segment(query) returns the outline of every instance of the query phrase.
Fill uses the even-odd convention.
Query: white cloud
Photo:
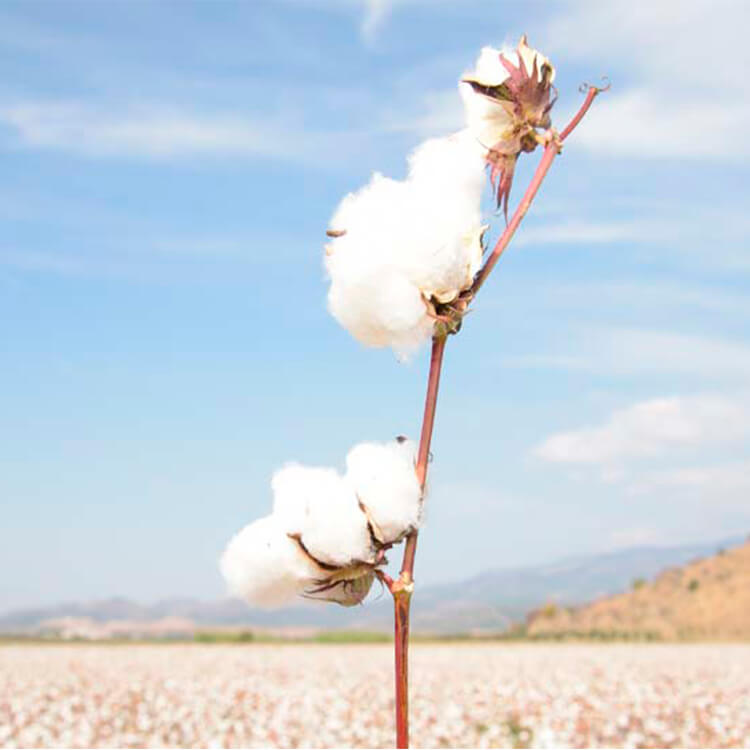
[[[664,374],[679,374],[687,376],[714,379],[746,379],[750,374],[750,348],[747,344],[718,338],[630,328],[600,328],[592,327],[572,332],[566,332],[565,349],[548,355],[526,355],[504,358],[503,363],[508,366],[573,370],[609,375],[632,376],[644,376]]]
[[[577,464],[594,464],[606,467],[619,465],[630,460],[661,456],[679,449],[735,441],[750,434],[750,406],[741,400],[731,400],[720,396],[705,395],[694,397],[676,397],[655,399],[635,404],[627,408],[615,411],[604,425],[551,435],[534,450],[536,456],[551,462]]]
[[[750,491],[750,461],[741,461],[726,464],[703,466],[692,466],[664,471],[647,473],[636,483],[632,486],[631,491],[636,492],[648,492],[655,489],[674,488],[712,489],[722,493],[730,491]]]
[[[361,32],[364,39],[368,41],[372,41],[392,10],[393,0],[365,0],[365,14],[361,26]]]
[[[636,546],[653,545],[665,542],[663,534],[652,528],[644,527],[634,527],[632,528],[619,529],[610,533],[607,549],[623,549]]]
[[[590,150],[615,156],[736,159],[750,156],[750,143],[743,137],[750,124],[750,108],[745,99],[737,99],[733,96],[707,103],[704,98],[680,100],[666,103],[661,92],[640,87],[621,94],[613,93],[602,99],[587,118],[586,123],[576,134],[576,141]]]
[[[575,59],[612,73],[614,89],[600,100],[574,139],[595,152],[625,156],[729,159],[750,156],[750,148],[745,137],[750,121],[750,100],[747,95],[746,72],[750,63],[745,36],[750,25],[750,4],[728,0],[710,2],[671,0],[633,5],[629,0],[611,0],[605,3],[586,0],[570,3],[560,15],[552,20],[545,31],[545,46],[558,60]]]
[[[12,131],[18,144],[24,147],[57,149],[90,156],[135,156],[147,158],[172,158],[186,156],[218,156],[269,157],[314,163],[327,163],[332,152],[341,156],[360,135],[354,132],[305,132],[301,139],[302,128],[297,130],[291,118],[280,114],[257,121],[236,115],[203,115],[148,107],[130,108],[114,111],[98,106],[69,102],[50,102],[38,101],[0,107],[0,123]]]
[[[398,109],[386,110],[382,116],[383,128],[390,132],[407,133],[423,139],[454,132],[462,128],[464,123],[463,108],[456,86],[449,89],[425,92],[415,101],[411,101],[407,104],[401,103]]]
[[[560,244],[608,244],[613,242],[634,241],[657,241],[659,234],[663,234],[663,228],[641,221],[596,223],[566,220],[557,223],[539,224],[523,228],[515,242],[516,246]]]

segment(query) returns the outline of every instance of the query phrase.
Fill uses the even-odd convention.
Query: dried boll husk
[[[368,566],[341,571],[337,576],[333,576],[316,587],[307,589],[303,594],[306,598],[335,603],[345,607],[351,607],[361,604],[370,592],[376,576],[374,570]]]
[[[554,103],[552,82],[555,76],[554,68],[546,57],[528,45],[524,35],[515,50],[498,50],[491,47],[483,48],[474,70],[464,74],[459,87],[464,103],[468,128],[486,148],[491,180],[495,189],[498,205],[502,204],[507,217],[507,205],[517,159],[520,153],[534,150],[541,139],[536,130],[550,128],[550,111]]]

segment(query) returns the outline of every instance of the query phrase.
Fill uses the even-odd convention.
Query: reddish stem
[[[429,375],[420,440],[415,471],[420,485],[423,489],[425,485],[428,467],[439,385],[443,358],[447,337],[441,336],[433,338]],[[401,569],[401,577],[408,575],[410,582],[413,578],[413,572],[417,538],[417,534],[415,530],[407,537]]]
[[[406,539],[403,559],[399,578],[394,581],[384,574],[380,577],[388,586],[394,598],[395,632],[395,668],[397,748],[409,748],[408,684],[408,658],[411,596],[413,591],[413,574],[418,534],[415,529]],[[512,218],[471,287],[471,297],[475,296],[494,267],[526,214],[562,144],[584,116],[600,89],[591,87],[583,104],[566,128],[558,135],[552,137],[545,148],[543,156],[531,181]],[[420,485],[424,489],[426,480],[442,364],[447,336],[435,336],[433,340],[429,375],[422,427],[415,471]]]
[[[395,634],[395,671],[397,744],[397,748],[409,748],[408,705],[408,660],[410,609],[410,604],[413,587],[413,572],[418,534],[415,529],[406,539],[403,561],[399,578],[389,586],[394,598]],[[415,471],[421,487],[424,488],[427,473],[443,357],[447,336],[435,336],[433,340],[429,375],[420,440]]]
[[[560,142],[564,141],[577,126],[587,112],[596,96],[600,93],[609,89],[609,82],[602,88],[589,86],[587,90],[587,95],[583,103],[575,115],[559,136]]]
[[[494,268],[501,255],[508,245],[528,210],[555,158],[560,152],[562,143],[570,134],[585,115],[594,99],[602,89],[594,87],[589,87],[586,98],[576,114],[562,132],[556,137],[552,137],[545,148],[543,156],[525,193],[512,217],[487,260],[475,279],[471,289],[472,297],[476,294]]]
[[[394,591],[395,655],[395,676],[396,690],[395,694],[397,742],[396,747],[400,749],[409,747],[408,675],[408,658],[409,636],[411,588]]]

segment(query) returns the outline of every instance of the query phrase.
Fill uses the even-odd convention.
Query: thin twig
[[[475,296],[495,266],[500,256],[507,247],[529,208],[555,158],[560,152],[562,143],[576,127],[588,110],[595,97],[603,90],[596,87],[589,87],[586,98],[576,114],[562,132],[557,136],[552,135],[544,151],[543,156],[525,193],[512,217],[487,260],[484,266],[477,275],[471,289],[471,297]]]

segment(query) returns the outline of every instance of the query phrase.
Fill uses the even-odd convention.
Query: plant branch
[[[430,455],[430,449],[435,417],[437,400],[443,357],[447,340],[446,336],[433,337],[431,360],[421,433],[415,470],[420,487],[424,490]],[[413,576],[414,561],[416,549],[417,534],[415,530],[407,537],[401,571],[401,578],[408,576],[410,582]]]
[[[555,158],[560,153],[563,142],[577,126],[588,110],[597,95],[608,88],[601,89],[591,86],[583,103],[570,122],[559,135],[551,133],[541,160],[527,189],[512,217],[487,260],[475,279],[471,289],[471,297],[475,296],[494,268],[501,255],[507,247],[527,212]]]
[[[411,598],[413,591],[413,574],[418,533],[415,529],[406,538],[404,553],[399,579],[394,580],[381,571],[378,578],[387,585],[394,598],[395,644],[395,667],[397,748],[409,748],[408,684],[408,658]],[[561,151],[562,143],[575,128],[586,113],[600,89],[590,86],[584,103],[568,125],[559,135],[551,131],[547,135],[547,144],[534,176],[513,216],[485,264],[476,277],[469,292],[469,299],[474,297],[495,266],[500,256],[507,246],[528,210],[555,158]],[[447,340],[447,335],[433,336],[430,367],[421,433],[415,470],[420,486],[424,490],[427,474],[443,357]]]

